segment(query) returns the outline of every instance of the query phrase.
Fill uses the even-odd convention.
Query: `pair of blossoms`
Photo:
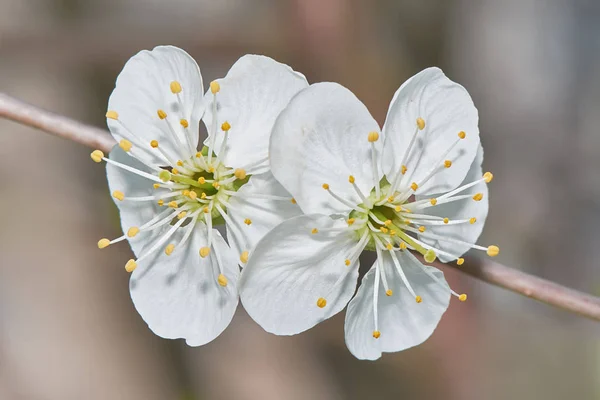
[[[406,81],[394,95],[383,130],[351,91],[335,83],[308,84],[303,75],[265,56],[246,55],[238,60],[223,79],[213,81],[205,94],[199,67],[187,53],[175,47],[163,46],[138,53],[126,63],[109,100],[108,127],[118,143],[107,158],[99,149],[90,155],[95,162],[106,161],[109,186],[120,212],[124,236],[98,241],[100,249],[127,239],[136,258],[129,260],[124,268],[131,273],[130,292],[136,308],[153,332],[165,338],[184,338],[191,347],[205,344],[218,336],[231,321],[240,297],[249,315],[267,331],[282,335],[298,334],[341,311],[349,302],[345,325],[347,347],[359,359],[378,359],[383,352],[399,351],[420,344],[432,334],[453,295],[463,302],[467,297],[450,289],[440,270],[423,264],[412,252],[420,253],[427,264],[435,261],[463,263],[462,254],[473,247],[495,257],[499,248],[475,245],[487,214],[487,186],[493,174],[481,172],[483,153],[479,140],[477,111],[465,89],[450,80],[437,68],[428,68]],[[356,291],[360,254],[365,250],[376,251],[377,258]],[[205,123],[209,135],[198,152],[200,120]],[[225,225],[227,242],[217,227]]]

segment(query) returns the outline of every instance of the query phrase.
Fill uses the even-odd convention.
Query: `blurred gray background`
[[[168,43],[182,47],[198,60],[206,82],[224,75],[235,60],[245,53],[266,54],[305,73],[310,82],[334,80],[352,89],[382,123],[393,93],[405,79],[427,66],[437,65],[469,90],[480,112],[481,136],[485,151],[484,169],[493,171],[496,177],[491,187],[491,209],[481,242],[498,244],[502,250],[498,261],[587,292],[600,294],[599,244],[600,227],[600,1],[523,0],[355,1],[334,0],[0,0],[0,91],[85,122],[104,127],[107,98],[125,61],[137,51]],[[89,161],[89,149],[4,120],[0,125],[0,399],[85,399],[397,399],[600,399],[600,325],[474,280],[452,270],[445,271],[453,288],[470,295],[467,304],[454,301],[431,339],[419,347],[370,362],[356,361],[344,347],[343,313],[298,337],[277,337],[264,332],[240,309],[229,329],[215,341],[199,349],[153,336],[135,311],[128,294],[128,275],[122,268],[130,253],[126,243],[100,252],[96,240],[119,235],[118,216],[107,189],[103,167]]]

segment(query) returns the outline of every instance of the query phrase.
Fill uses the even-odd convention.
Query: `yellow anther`
[[[220,187],[220,183],[217,181],[216,181],[212,183],[212,186],[216,189],[218,189]]]
[[[407,167],[406,165],[402,165],[401,170],[401,174],[404,175],[405,175],[407,171]]]
[[[206,214],[210,213],[208,212],[210,211],[208,206],[207,206],[203,208],[203,212]]]
[[[330,186],[328,185],[330,184],[324,183],[322,186],[323,189],[328,190],[329,190]]]
[[[200,256],[203,258],[207,257],[210,253],[210,248],[208,247],[202,247],[199,252]]]
[[[231,129],[231,125],[226,121],[221,125],[221,129],[225,132],[229,131]]]
[[[108,247],[110,244],[110,240],[106,238],[103,238],[99,240],[97,244],[99,249],[102,249]]]
[[[240,256],[240,261],[245,264],[246,263],[247,263],[249,255],[248,251],[243,251]]]
[[[106,114],[106,118],[112,119],[114,120],[118,120],[118,113],[116,111],[108,110]]]
[[[376,330],[372,333],[373,338],[378,339],[381,335],[380,331]]]
[[[196,155],[197,158],[202,158],[203,156],[201,152],[197,152]]]
[[[368,141],[372,143],[377,141],[379,138],[379,133],[374,131],[368,134]]]
[[[104,153],[100,150],[94,150],[90,155],[91,158],[94,162],[99,163],[101,162],[104,157]]]
[[[159,146],[159,142],[156,140],[152,140],[150,143],[151,147],[154,148],[158,148]]]
[[[490,183],[491,182],[493,178],[493,174],[490,172],[486,172],[483,176],[484,179],[486,183]]]
[[[212,81],[210,84],[210,89],[213,95],[219,92],[220,90],[220,84],[216,81]]]
[[[178,220],[179,219],[180,220],[186,217],[187,213],[186,211],[183,211],[181,212],[177,215]]]
[[[165,249],[165,254],[169,256],[170,255],[171,255],[175,248],[175,245],[173,244],[169,244]]]
[[[132,143],[129,141],[125,139],[121,139],[119,143],[119,147],[125,151],[125,152],[129,152],[130,151],[132,147]]]
[[[247,175],[245,170],[241,168],[236,168],[234,172],[234,175],[237,179],[242,180],[246,178],[246,174]]]
[[[176,201],[171,201],[168,203],[168,207],[175,208],[177,208],[178,204]]]
[[[326,299],[321,297],[321,298],[318,299],[316,303],[319,308],[323,308],[325,307],[327,303]]]
[[[112,193],[113,197],[121,201],[123,201],[125,196],[123,192],[117,190]]]
[[[470,224],[475,224],[477,220],[475,217],[473,217],[469,219]]]
[[[197,192],[196,192],[192,190],[189,194],[189,198],[193,200],[196,200],[198,195]]]
[[[418,189],[418,184],[415,182],[413,182],[410,187],[411,187],[412,190],[415,191]]]
[[[389,196],[387,200],[389,201],[387,202],[394,202],[395,198],[394,196]]]
[[[172,174],[176,175],[180,174],[180,172],[177,168],[173,168],[172,170]]]
[[[153,188],[156,189],[158,189],[160,186],[160,184],[156,183],[154,185],[153,183]]]
[[[133,259],[129,259],[125,266],[125,270],[130,273],[134,271],[136,269],[137,265],[136,261]]]
[[[347,221],[347,223],[349,226],[354,224],[355,222],[355,218],[349,218]]]
[[[210,173],[214,173],[215,171],[215,170],[214,166],[210,166],[212,167],[209,167],[208,172]]]
[[[460,294],[459,297],[458,297],[461,302],[463,302],[467,300],[467,295],[465,294]]]
[[[355,177],[352,175],[350,175],[348,179],[349,183],[353,184],[354,182],[355,184]]]
[[[416,123],[419,130],[423,130],[425,127],[425,120],[420,117],[416,119]]]
[[[421,226],[418,228],[419,232],[423,233],[424,231],[425,233],[426,228],[425,226]]]
[[[445,168],[450,168],[452,165],[452,161],[450,160],[445,160],[444,163]]]
[[[185,119],[180,119],[180,125],[184,128],[188,128],[189,126],[189,122]]]
[[[184,165],[182,160],[179,160],[175,163],[179,166],[182,167]]]
[[[394,230],[390,230],[389,234],[391,235],[389,236],[393,236],[392,237],[396,235],[396,231]]]
[[[163,170],[159,173],[158,177],[164,182],[168,182],[171,178],[171,174],[169,171]]]
[[[160,109],[158,111],[157,109],[157,114],[160,119],[162,120],[166,118],[167,116],[166,112],[164,110]]]
[[[311,231],[312,234],[316,234],[318,233],[318,229],[317,228],[313,228]]]
[[[384,224],[386,227],[392,224],[392,221],[390,220],[386,220],[384,223]]]
[[[443,219],[443,223],[446,224],[450,223],[449,222],[449,217],[448,219],[447,217]]]
[[[386,227],[382,226],[379,228],[382,233],[388,233],[389,230]]]
[[[296,202],[295,198],[291,198],[291,200],[290,200],[292,204],[297,204],[297,200]]]
[[[467,134],[463,131],[461,131],[458,133],[458,137],[461,139],[465,139],[466,135]]]
[[[203,177],[199,177],[198,179],[198,183],[200,184],[204,184],[206,183],[206,179]]]
[[[395,207],[395,211],[397,212],[401,212],[402,211],[402,207],[398,205],[398,206]]]
[[[393,295],[393,291],[391,289],[387,289],[389,290],[386,290],[386,296],[390,297],[391,296]]]
[[[252,222],[251,219],[247,218],[244,220],[244,223],[247,225],[251,225]]]
[[[130,227],[127,232],[127,236],[131,238],[135,237],[139,232],[141,230],[137,227]]]
[[[182,195],[186,197],[188,197],[190,193],[190,191],[186,189],[187,190],[183,190]]]
[[[422,301],[422,297],[417,295],[415,298],[416,303],[421,303]]]
[[[165,200],[161,199],[157,201],[157,203],[159,206],[163,206],[164,205],[164,201]]]
[[[430,204],[433,206],[435,206],[437,203],[438,202],[436,198],[432,198],[431,200],[430,198]]]
[[[402,241],[400,244],[400,246],[399,246],[401,250],[406,250],[407,248],[407,247],[406,243]]]
[[[393,245],[391,243],[387,243],[386,245],[386,249],[389,250],[393,250]]]
[[[172,81],[170,84],[170,89],[173,94],[177,94],[181,92],[182,90],[181,84],[177,81]]]
[[[432,263],[436,260],[437,256],[435,252],[432,250],[430,249],[426,251],[424,255],[424,260],[428,263]]]
[[[483,199],[483,195],[482,193],[478,193],[473,196],[473,200],[478,201],[479,201]]]
[[[465,260],[463,259],[465,258],[458,258],[456,261],[457,265],[459,266],[463,265]]]
[[[220,286],[225,287],[226,287],[228,283],[228,279],[222,274],[219,274],[217,281]]]
[[[350,259],[346,259],[345,261],[345,265],[348,266],[352,265],[351,264],[351,260]]]
[[[202,192],[201,197],[201,199],[206,199],[207,197],[206,193],[204,192]]]
[[[492,245],[487,248],[487,253],[490,257],[494,257],[498,255],[499,253],[499,247],[495,246],[496,245]]]

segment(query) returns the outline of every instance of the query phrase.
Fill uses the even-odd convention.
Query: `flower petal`
[[[121,191],[125,196],[125,200],[121,201],[113,198],[119,210],[122,229],[126,233],[130,227],[138,227],[149,221],[159,213],[159,207],[155,201],[127,201],[128,197],[148,196],[157,194],[157,190],[153,189],[153,181],[147,179],[107,163],[106,168],[107,178],[110,192]],[[135,168],[144,172],[152,173],[150,169],[134,158],[130,156],[117,146],[115,146],[109,156],[110,159]],[[140,232],[136,237],[128,239],[134,254],[138,255],[145,243],[152,238],[155,233],[149,232]]]
[[[249,172],[256,173],[268,169],[268,148],[271,131],[276,118],[293,96],[308,85],[305,77],[288,66],[265,56],[255,55],[245,55],[234,64],[224,78],[216,80],[220,85],[220,90],[217,95],[217,134],[215,138],[216,154],[220,153],[224,135],[221,129],[221,124],[226,121],[230,124],[229,136],[224,161],[227,166],[240,169],[264,160],[260,165],[261,169],[253,168]],[[208,104],[204,120],[208,130],[212,136],[213,113],[212,106]],[[212,94],[208,90],[206,99],[212,98]]]
[[[370,132],[379,132],[379,127],[366,108],[349,90],[336,83],[317,83],[302,91],[294,97],[287,108],[281,114],[274,125],[270,146],[270,159],[272,171],[277,180],[293,195],[304,212],[330,214],[346,212],[350,208],[335,199],[321,187],[325,183],[329,184],[332,191],[354,204],[362,203],[347,178],[352,175],[363,194],[368,195],[374,186],[374,176],[372,167],[371,148],[368,138]],[[382,139],[374,143],[379,154]],[[377,183],[380,177],[379,171],[377,175]]]
[[[186,134],[195,151],[198,141],[199,121],[204,110],[203,95],[203,83],[199,68],[193,58],[181,49],[171,46],[159,46],[150,51],[144,50],[132,57],[125,65],[117,80],[116,85],[109,99],[108,110],[118,112],[118,120],[107,118],[108,126],[114,138],[118,141],[124,138],[132,142],[134,151],[138,147],[140,156],[157,165],[165,165],[165,160],[158,151],[150,146],[151,140],[157,140],[162,150],[175,160],[189,154]],[[171,89],[171,82],[178,82],[181,88],[180,94],[174,94]],[[159,119],[158,110],[163,110],[168,116],[164,119]],[[185,130],[180,122],[181,118],[187,120],[189,127]],[[170,124],[177,137],[175,137],[168,124]]]
[[[356,243],[356,239],[346,233],[333,234],[321,232],[313,234],[311,232],[315,227],[320,231],[334,227],[344,227],[345,222],[320,215],[306,215],[290,219],[280,224],[267,234],[257,245],[242,273],[240,284],[240,294],[243,305],[251,317],[268,332],[283,335],[291,335],[299,333],[334,315],[343,309],[354,293],[358,274],[358,261],[347,267],[345,262]],[[327,301],[323,308],[316,305],[321,297]]]
[[[218,232],[213,229],[213,249],[207,258],[200,258],[199,249],[207,244],[206,237],[206,229],[203,224],[198,223],[187,243],[181,248],[176,248],[169,257],[160,249],[155,255],[139,262],[130,280],[130,291],[135,307],[149,327],[155,334],[168,339],[184,338],[189,346],[198,346],[212,341],[228,326],[235,312],[238,303],[237,282],[239,271],[235,255]],[[228,281],[225,287],[218,284],[219,271],[216,254],[218,253],[224,274]],[[183,233],[180,228],[170,242],[177,243]]]
[[[270,172],[261,174],[251,176],[248,182],[239,189],[236,196],[230,198],[227,213],[231,220],[233,226],[228,226],[228,238],[233,238],[230,242],[231,247],[235,249],[237,254],[247,251],[251,252],[259,240],[268,232],[280,223],[290,218],[301,215],[301,209],[291,201],[291,195],[278,183]],[[269,199],[268,196],[282,197],[282,200]]]
[[[417,118],[422,118],[426,124],[424,130],[418,131],[416,140],[406,162],[407,172],[402,181],[402,188],[407,188],[413,181],[419,184],[418,194],[438,193],[451,190],[463,180],[476,154],[479,141],[478,112],[465,88],[447,78],[439,68],[428,68],[407,80],[396,92],[389,108],[384,127],[385,141],[383,160],[383,167],[388,179],[396,175],[401,168],[403,159],[417,128]],[[437,173],[425,183],[420,184],[433,168],[439,168]],[[444,168],[444,160],[451,160],[452,168]],[[466,137],[460,141],[458,135],[462,131],[466,133]],[[448,150],[457,140],[458,142],[445,157]]]
[[[417,303],[404,284],[395,267],[390,255],[385,251],[383,263],[389,287],[393,292],[392,296],[388,296],[380,285],[378,297],[378,329],[380,336],[377,340],[372,335],[375,330],[373,300],[374,294],[375,264],[364,277],[355,297],[349,304],[346,315],[345,328],[346,344],[352,354],[359,359],[375,360],[381,357],[382,352],[397,352],[421,344],[433,333],[449,303],[450,293],[441,271],[433,267],[420,265],[416,259],[403,252],[397,252],[400,264],[410,284],[418,295],[422,297],[422,303]],[[446,288],[436,282],[424,272],[423,268],[430,270],[443,284]]]
[[[436,248],[450,253],[458,257],[471,248],[468,244],[458,244],[425,237],[429,233],[463,241],[470,243],[474,243],[479,237],[483,229],[489,206],[488,199],[488,188],[486,182],[482,182],[458,194],[459,195],[474,195],[480,192],[483,196],[479,202],[472,199],[467,199],[439,205],[427,208],[425,213],[455,220],[477,218],[474,224],[469,223],[450,225],[436,225],[428,227],[426,234],[419,235],[420,240]],[[464,180],[459,186],[481,179],[482,175],[483,148],[479,144],[477,155],[471,166],[471,167]],[[439,253],[438,258],[443,262],[448,262],[454,260],[454,258]],[[421,199],[421,196],[416,196],[417,200]]]

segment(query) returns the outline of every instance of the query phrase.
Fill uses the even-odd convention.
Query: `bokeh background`
[[[496,173],[491,189],[491,209],[481,242],[500,245],[500,262],[587,292],[600,294],[598,251],[600,240],[600,9],[599,1],[525,0],[353,1],[333,0],[0,0],[0,89],[16,97],[85,122],[104,127],[107,98],[125,61],[137,51],[168,43],[182,47],[198,60],[206,82],[224,75],[235,60],[245,53],[266,54],[305,73],[310,82],[334,80],[352,89],[382,123],[392,94],[405,79],[427,66],[436,65],[469,90],[480,112],[481,137],[486,153],[483,167]],[[98,251],[98,238],[119,236],[118,216],[107,189],[103,166],[92,163],[86,148],[7,121],[0,121],[0,399],[75,399],[397,399],[600,399],[600,325],[480,282],[449,269],[445,272],[453,287],[470,295],[467,303],[453,302],[431,339],[415,349],[387,355],[377,362],[359,362],[344,348],[343,313],[298,337],[278,337],[263,332],[240,308],[230,328],[215,341],[199,349],[153,336],[135,311],[128,294],[128,275],[122,267],[131,254],[126,244]]]

